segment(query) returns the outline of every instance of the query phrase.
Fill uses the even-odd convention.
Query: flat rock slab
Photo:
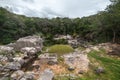
[[[43,70],[45,71],[43,72],[38,80],[52,80],[54,76],[54,73],[49,69],[45,69],[47,70]]]
[[[73,53],[64,55],[64,59],[66,64],[70,67],[74,68],[79,72],[80,71],[84,71],[85,73],[88,69],[89,64],[89,60],[87,56],[87,54],[81,54],[78,52]]]

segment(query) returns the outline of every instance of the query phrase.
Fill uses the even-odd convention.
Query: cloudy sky
[[[21,14],[28,16],[35,17],[48,17],[50,18],[59,16],[60,17],[69,17],[73,18],[78,17],[88,16],[96,13],[99,11],[101,11],[105,9],[107,5],[108,5],[110,4],[109,0],[0,0],[0,6],[4,7],[8,6],[14,13]]]

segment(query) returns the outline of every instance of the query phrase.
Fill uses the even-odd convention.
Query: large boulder
[[[45,71],[43,72],[38,80],[53,80],[54,74],[50,69],[45,69],[47,70],[43,70]]]
[[[15,48],[14,49],[17,51],[19,51],[23,48],[28,47],[34,47],[37,51],[41,51],[41,50],[43,46],[43,42],[42,38],[39,37],[39,36],[33,35],[35,36],[29,36],[18,39],[15,43],[10,44],[7,46],[11,46]]]

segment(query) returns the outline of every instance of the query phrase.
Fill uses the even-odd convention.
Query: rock
[[[75,68],[71,66],[67,68],[69,69],[67,70],[71,71],[75,70]]]
[[[25,62],[25,61],[22,57],[17,57],[13,58],[14,62],[17,62],[21,64],[19,65],[23,65]]]
[[[8,61],[8,57],[1,55],[0,56],[0,60],[1,62],[6,61]]]
[[[8,54],[13,53],[14,53],[14,48],[12,47],[4,46],[0,46],[0,53],[10,53]]]
[[[73,48],[77,48],[79,44],[77,40],[75,39],[71,40],[68,40],[68,44],[70,44]]]
[[[77,73],[79,74],[83,74],[84,72],[85,71],[81,70]]]
[[[27,57],[35,56],[34,55],[38,52],[36,48],[32,47],[24,47],[23,49],[22,47],[20,51],[23,53],[25,53],[23,54]]]
[[[41,75],[39,79],[37,80],[52,80],[54,76],[54,74],[50,69],[46,69]]]
[[[87,56],[87,54],[82,54],[79,52],[75,52],[73,53],[64,55],[63,57],[64,57],[65,64],[66,64],[71,67],[71,66],[77,70],[79,70],[77,71],[81,70],[85,72],[88,71],[89,65],[89,60]]]
[[[95,70],[96,74],[100,74],[105,72],[104,68],[100,67],[99,67]]]
[[[4,67],[1,63],[0,66],[0,72],[4,71]]]
[[[46,54],[42,54],[38,57],[42,63],[46,63],[50,65],[54,65],[58,63],[57,59],[57,55],[51,55],[48,53],[44,53]]]
[[[37,51],[38,52],[39,50],[40,52],[43,46],[43,42],[42,38],[41,38],[38,36],[34,36],[36,35],[32,36],[29,36],[21,38],[18,40],[13,44],[9,45],[9,46],[13,46],[16,51],[20,51],[22,48],[29,47],[34,47]]]
[[[34,80],[34,74],[32,72],[28,72],[19,80]]]
[[[54,65],[59,63],[56,61],[50,60],[52,61],[48,61],[47,64],[50,65]]]
[[[21,64],[17,62],[9,62],[11,63],[7,63],[5,66],[5,69],[13,70],[14,71],[22,69],[21,68]]]
[[[15,71],[11,76],[12,79],[14,80],[18,80],[23,77],[24,73],[23,71],[19,70],[17,71]]]

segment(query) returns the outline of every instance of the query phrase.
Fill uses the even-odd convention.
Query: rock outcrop
[[[28,47],[32,47],[36,49],[37,51],[41,51],[41,50],[43,46],[43,42],[42,38],[41,38],[38,36],[34,36],[36,35],[32,36],[29,36],[18,39],[15,43],[8,44],[8,46],[15,47],[13,48],[17,51],[21,51],[22,48]]]
[[[78,74],[80,71],[84,71],[84,72],[88,71],[89,64],[89,60],[87,56],[87,54],[82,54],[79,52],[73,52],[75,53],[67,54],[63,56],[66,64],[69,66],[68,69],[72,70],[70,69],[74,70],[75,69]]]
[[[33,80],[34,78],[34,74],[30,73],[25,73],[21,70],[24,66],[27,67],[26,65],[33,61],[39,51],[41,51],[43,46],[43,40],[38,36],[26,36],[28,37],[21,38],[14,43],[9,44],[4,46],[0,46],[0,79],[3,80],[7,80],[7,78],[11,78],[11,80],[13,79],[16,80]],[[20,54],[16,52],[19,51],[20,53]],[[8,77],[9,76],[11,77]]]

